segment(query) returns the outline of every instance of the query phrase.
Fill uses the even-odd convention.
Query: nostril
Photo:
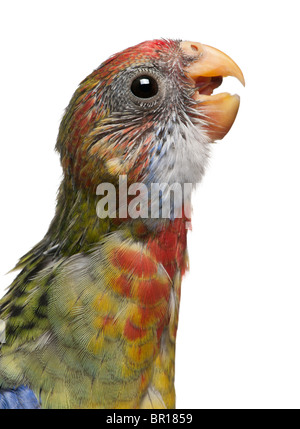
[[[198,51],[198,47],[197,46],[192,44],[191,46],[192,50],[197,51]]]

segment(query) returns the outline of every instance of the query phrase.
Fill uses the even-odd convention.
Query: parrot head
[[[232,126],[239,108],[239,97],[225,93],[213,94],[214,90],[221,85],[224,77],[229,76],[235,77],[244,85],[244,80],[242,72],[232,59],[217,49],[198,43],[174,40],[154,40],[145,42],[125,50],[113,56],[106,61],[82,82],[72,98],[61,124],[56,147],[60,153],[65,176],[72,179],[73,187],[93,189],[102,181],[114,182],[119,175],[127,175],[130,182],[159,183],[199,183],[203,174],[208,156],[210,143],[224,137]]]

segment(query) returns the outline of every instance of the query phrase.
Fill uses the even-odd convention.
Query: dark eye
[[[143,75],[134,79],[131,85],[131,90],[132,92],[136,97],[145,99],[150,98],[154,96],[158,93],[158,86],[157,81],[151,76],[147,75]]]

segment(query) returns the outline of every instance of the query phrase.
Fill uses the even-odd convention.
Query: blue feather
[[[25,386],[21,386],[15,389],[0,389],[0,409],[36,409],[41,408],[39,403],[33,391],[29,387]]]

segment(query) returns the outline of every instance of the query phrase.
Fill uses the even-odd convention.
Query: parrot
[[[226,135],[234,123],[240,104],[240,97],[226,92],[213,94],[227,76],[232,76],[245,85],[243,73],[236,63],[222,51],[202,43],[171,39],[156,39],[140,43],[111,56],[80,83],[65,111],[59,127],[56,149],[60,156],[63,175],[58,191],[54,217],[44,238],[19,260],[15,268],[19,273],[0,301],[0,319],[5,322],[5,337],[0,350],[0,409],[174,409],[176,405],[175,384],[175,351],[182,279],[188,267],[187,235],[191,227],[191,191],[186,192],[184,199],[188,209],[183,211],[183,200],[172,198],[168,215],[162,213],[163,204],[172,193],[154,195],[152,184],[162,184],[172,190],[172,184],[191,184],[193,190],[204,175],[213,143]],[[144,215],[129,216],[129,208],[134,202],[133,184],[142,184],[157,205],[156,211],[150,213],[150,201],[145,205]],[[110,188],[105,193],[98,187],[106,183],[115,190],[115,202],[109,212],[110,199],[105,200]],[[143,202],[140,198],[136,208],[141,207]],[[120,178],[127,179],[124,187]]]

